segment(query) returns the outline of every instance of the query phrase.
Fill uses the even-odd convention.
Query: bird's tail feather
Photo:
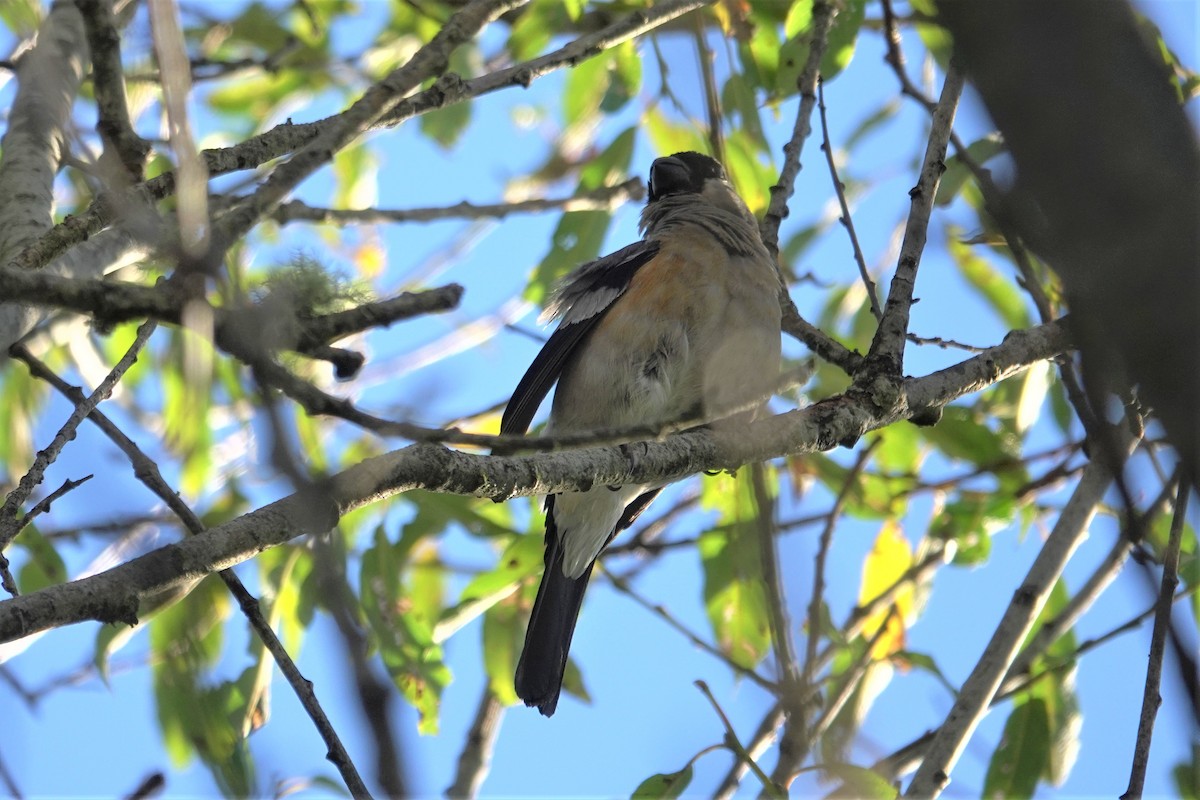
[[[550,717],[556,709],[571,642],[585,592],[594,563],[577,579],[566,577],[562,570],[563,552],[554,522],[552,505],[547,515],[545,570],[533,607],[522,653],[516,671],[514,684],[517,695],[529,706],[536,706],[542,715]]]

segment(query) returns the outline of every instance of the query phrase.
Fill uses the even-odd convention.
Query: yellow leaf
[[[864,563],[859,602],[860,607],[874,600],[895,584],[913,564],[913,552],[899,525],[890,519],[882,527]],[[882,659],[904,646],[906,624],[913,610],[914,601],[912,585],[907,585],[895,592],[891,603],[868,617],[863,625],[863,636],[869,639],[875,635],[887,621],[887,629],[878,639],[872,651],[872,658]]]

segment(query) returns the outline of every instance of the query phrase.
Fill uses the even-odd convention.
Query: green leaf
[[[847,0],[835,19],[829,34],[826,51],[821,61],[820,72],[823,80],[830,81],[848,66],[853,57],[858,34],[865,16],[866,0]]]
[[[754,498],[749,469],[745,469],[736,477],[720,475],[704,478],[702,501],[703,507],[720,511],[720,526],[701,534],[698,547],[704,570],[704,601],[718,646],[733,662],[746,668],[754,668],[766,654],[770,644],[767,603],[763,581],[760,550],[756,519],[758,511]]]
[[[963,186],[972,174],[961,155],[957,154],[945,160],[946,168],[941,177],[935,200],[935,205],[944,206],[950,204],[958,195]],[[977,164],[981,165],[1005,150],[1005,145],[999,133],[991,133],[967,146],[967,156]]]
[[[433,640],[438,643],[443,642],[471,621],[512,595],[520,586],[522,580],[539,572],[543,561],[544,539],[539,533],[514,537],[501,555],[495,568],[473,577],[464,588],[457,603],[443,611],[434,630]]]
[[[1040,778],[1046,769],[1050,745],[1049,720],[1045,704],[1042,700],[1035,698],[1016,706],[1008,718],[1000,745],[993,754],[986,775],[982,795],[986,797],[1025,798],[1032,797]]]
[[[650,109],[644,119],[644,127],[656,155],[665,156],[678,152],[691,151],[708,153],[708,144],[700,132],[690,125],[682,125],[669,120],[658,107]]]
[[[634,791],[632,795],[632,800],[673,800],[680,797],[690,784],[693,776],[693,769],[691,763],[676,773],[656,774],[643,781]]]
[[[1003,323],[1011,329],[1021,329],[1031,326],[1029,312],[1023,295],[1017,287],[1014,281],[1001,276],[991,262],[977,255],[975,247],[962,242],[962,231],[948,225],[946,232],[946,243],[948,251],[962,275],[996,313]]]
[[[378,160],[374,151],[360,141],[352,144],[334,154],[332,168],[336,186],[333,197],[333,204],[336,208],[359,209],[370,208],[378,203]],[[427,115],[422,117],[423,122]]]
[[[935,425],[919,429],[922,436],[948,457],[966,461],[983,468],[992,469],[1010,462],[1020,456],[1020,442],[1015,436],[996,432],[979,420],[977,412],[962,406],[952,405],[944,408],[942,419]]]
[[[1016,504],[1010,496],[982,492],[962,491],[957,498],[948,503],[930,526],[930,536],[957,543],[953,562],[961,566],[980,564],[990,556],[991,536],[1011,524],[1016,514]]]
[[[870,769],[847,764],[823,763],[810,768],[818,771],[831,778],[841,781],[841,785],[825,798],[859,798],[863,800],[895,800],[899,795],[898,790],[882,776]]]
[[[37,30],[41,22],[41,12],[42,4],[37,0],[7,0],[0,4],[0,19],[11,32],[19,39],[24,39],[33,35]]]
[[[612,115],[623,108],[631,100],[638,95],[642,85],[642,61],[634,43],[631,39],[607,51],[613,58],[609,65],[608,88],[600,103],[600,110],[606,114]]]
[[[1177,793],[1182,800],[1200,800],[1200,745],[1193,743],[1190,763],[1186,761],[1177,764],[1172,770],[1171,774],[1175,784]]]
[[[490,607],[483,616],[482,635],[484,666],[492,693],[504,704],[513,705],[519,701],[514,686],[514,677],[519,651],[523,643],[525,629],[516,601],[506,600]]]
[[[14,542],[28,553],[28,559],[21,567],[17,577],[17,584],[22,594],[29,594],[45,587],[64,583],[67,579],[67,572],[64,562],[52,543],[39,532],[35,526],[28,525]]]
[[[552,33],[563,29],[569,21],[569,13],[565,4],[559,0],[533,0],[524,10],[512,26],[508,42],[508,49],[515,61],[523,61],[531,59],[540,53],[549,45]]]
[[[610,69],[615,58],[613,54],[606,52],[576,64],[568,73],[564,86],[562,103],[565,126],[570,127],[584,124],[593,119],[600,113],[601,100],[608,91],[610,78]]]
[[[375,531],[375,543],[363,554],[360,576],[362,608],[388,673],[403,696],[418,711],[418,729],[423,735],[438,733],[441,694],[452,678],[444,662],[442,649],[433,640],[434,622],[440,610],[442,587],[441,570],[432,563],[434,551],[432,547],[419,548],[419,538],[407,534],[394,544],[390,543],[381,527]],[[405,574],[410,579],[406,582],[401,579]]]
[[[552,237],[550,250],[537,267],[525,294],[527,298],[536,303],[542,303],[556,281],[581,264],[598,256],[610,223],[611,215],[607,210],[567,212],[563,214]],[[630,127],[623,132],[598,156],[582,170],[578,190],[584,192],[611,185],[625,179],[631,163],[636,130]]]

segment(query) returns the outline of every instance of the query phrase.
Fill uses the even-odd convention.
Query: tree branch
[[[1090,461],[1071,497],[1009,606],[971,674],[963,685],[949,714],[934,736],[933,741],[905,795],[912,798],[936,798],[950,781],[950,773],[993,699],[1027,635],[1071,555],[1084,538],[1091,521],[1113,477],[1104,458]],[[1134,439],[1126,435],[1123,450],[1127,454]]]
[[[691,430],[657,442],[510,457],[472,455],[429,444],[413,445],[360,463],[322,482],[317,489],[292,495],[194,537],[167,546],[102,573],[0,603],[0,641],[8,641],[46,629],[90,619],[136,624],[141,601],[253,557],[256,553],[304,534],[328,532],[342,515],[373,502],[416,488],[504,500],[512,497],[585,490],[593,485],[666,483],[704,470],[727,469],[780,456],[825,450],[902,419],[911,409],[895,407],[882,414],[859,398],[839,396],[744,427]],[[943,372],[905,382],[906,392],[928,404],[941,403],[1016,373],[1031,363],[1057,355],[1065,338],[1056,324],[1013,335],[989,352]]]

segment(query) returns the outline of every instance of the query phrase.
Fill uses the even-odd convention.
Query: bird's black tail
[[[570,646],[584,594],[595,562],[577,579],[568,578],[562,571],[563,550],[554,521],[552,496],[547,506],[545,570],[533,607],[522,653],[516,671],[514,684],[517,695],[529,706],[537,706],[541,714],[548,717],[553,715],[558,701]]]

